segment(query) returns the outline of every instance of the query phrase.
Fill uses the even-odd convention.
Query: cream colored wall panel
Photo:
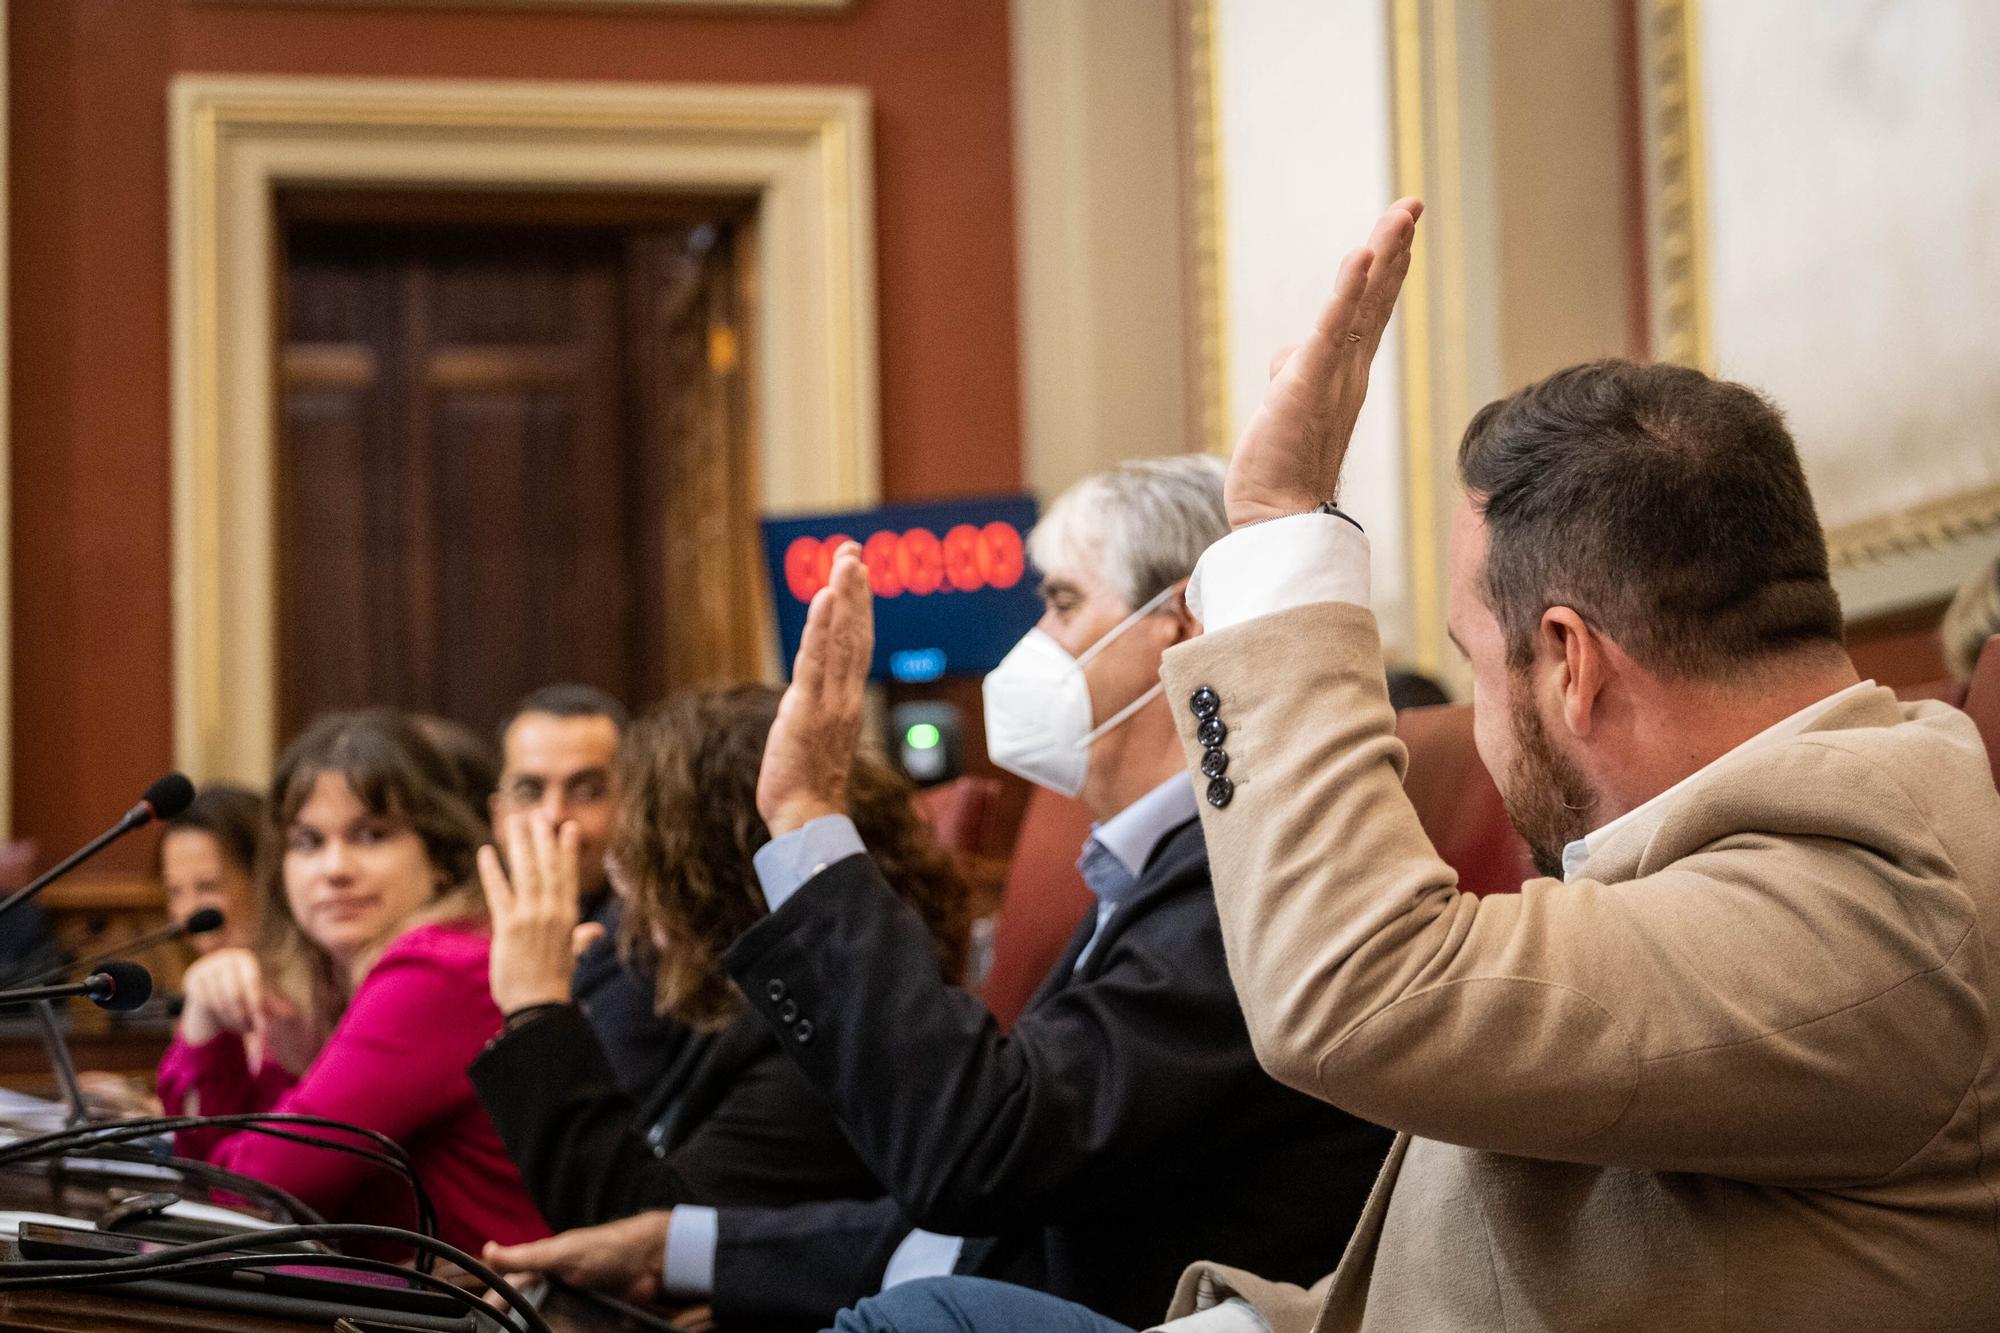
[[[1686,7],[1695,18],[1709,294],[1715,368],[1770,392],[1791,418],[1838,561],[1846,567],[1952,544],[2000,524],[2000,82],[2000,7],[1983,0],[1885,4],[1864,0],[1762,0]],[[1961,559],[1911,561],[1896,576],[1911,601],[1942,592],[1985,553],[1984,543],[1968,543]],[[1849,598],[1875,600],[1884,581],[1843,574]]]
[[[1114,4],[1079,4],[1071,0],[1014,0],[1011,6],[1025,478],[1045,498],[1121,459],[1180,451],[1189,441],[1177,97],[1176,0],[1121,0]]]
[[[1225,273],[1224,304],[1231,434],[1241,431],[1262,398],[1273,354],[1309,333],[1329,293],[1341,257],[1364,240],[1373,221],[1395,196],[1388,15],[1380,0],[1216,0],[1216,49]],[[1373,553],[1374,601],[1392,654],[1407,652],[1414,633],[1408,565],[1398,339],[1385,339],[1343,480],[1342,500],[1368,528]]]

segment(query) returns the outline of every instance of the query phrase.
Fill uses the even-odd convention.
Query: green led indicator
[[[935,749],[940,744],[941,734],[938,726],[928,723],[919,723],[910,727],[906,733],[906,744],[913,749],[923,751]]]

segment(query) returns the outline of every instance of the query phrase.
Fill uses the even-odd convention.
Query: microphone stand
[[[64,1097],[70,1108],[65,1124],[68,1128],[87,1123],[90,1119],[78,1079],[73,1059],[64,1034],[57,1021],[51,1000],[39,1000],[32,1005],[42,1031],[43,1042]]]

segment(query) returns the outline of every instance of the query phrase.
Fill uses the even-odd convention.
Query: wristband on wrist
[[[1326,500],[1317,505],[1311,510],[1306,512],[1335,516],[1349,523],[1365,534],[1365,528],[1354,518],[1339,507],[1335,500]]]
[[[567,1002],[557,1001],[547,1001],[526,1005],[508,1012],[504,1017],[503,1031],[510,1033],[556,1010],[568,1007]]]

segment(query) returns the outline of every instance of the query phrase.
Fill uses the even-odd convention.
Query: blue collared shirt
[[[1090,955],[1114,911],[1131,897],[1151,856],[1166,836],[1199,814],[1192,779],[1179,773],[1136,800],[1108,820],[1094,826],[1076,865],[1085,883],[1098,900],[1096,927],[1076,960],[1079,969]]]

